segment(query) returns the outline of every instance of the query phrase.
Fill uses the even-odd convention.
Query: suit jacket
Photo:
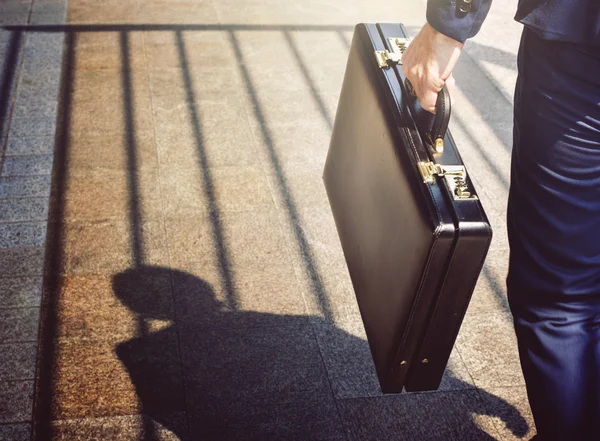
[[[593,45],[600,45],[600,0],[520,0],[517,13],[515,19],[536,32],[544,39],[572,42]],[[438,31],[450,37],[462,42],[475,35],[479,30],[490,8],[492,0],[428,0],[427,9],[427,21]]]

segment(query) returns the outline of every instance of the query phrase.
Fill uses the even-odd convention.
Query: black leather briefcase
[[[491,241],[491,228],[453,140],[447,129],[451,109],[447,89],[439,93],[435,118],[421,109],[401,69],[401,56],[409,41],[404,26],[396,24],[360,24],[355,29],[324,173],[324,181],[361,313],[382,391],[388,393],[429,390],[438,388]]]

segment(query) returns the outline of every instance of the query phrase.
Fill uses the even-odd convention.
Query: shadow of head
[[[188,273],[169,268],[156,266],[144,266],[137,268],[128,269],[113,276],[112,285],[116,297],[133,312],[143,319],[170,320],[174,317],[173,304],[174,287],[177,292],[182,307],[191,306],[196,312],[211,315],[219,313],[222,309],[222,303],[217,300],[211,285],[199,278]]]

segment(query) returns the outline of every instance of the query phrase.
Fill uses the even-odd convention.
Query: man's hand
[[[446,83],[452,97],[454,86],[454,79],[451,74],[462,50],[463,44],[440,33],[427,23],[409,45],[402,58],[403,66],[403,72],[412,84],[422,107],[429,112],[434,113],[438,93]]]

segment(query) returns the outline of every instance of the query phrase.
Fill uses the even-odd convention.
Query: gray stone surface
[[[189,419],[192,439],[200,441],[209,441],[217,439],[223,439],[240,441],[285,439],[291,441],[343,441],[347,439],[334,402],[330,399],[315,398],[308,401],[303,401],[273,406],[262,406],[250,405],[232,412],[223,413],[211,412],[191,412]]]
[[[0,381],[0,423],[16,423],[29,421],[31,417],[31,410],[33,402],[33,381]]]
[[[13,278],[0,278],[0,308],[31,307],[40,306],[42,291],[42,277],[15,277]]]
[[[53,153],[54,149],[54,136],[48,136],[46,137],[20,138],[10,138],[7,143],[6,156],[20,155],[48,155]]]
[[[53,156],[51,155],[44,155],[40,156],[18,157],[9,157],[5,159],[2,171],[2,176],[15,176],[38,175],[50,175],[52,170]]]
[[[285,317],[264,315],[262,326],[248,329],[224,329],[213,331],[186,333],[180,336],[183,373],[189,409],[205,412],[211,409],[217,410],[223,415],[251,406],[279,405],[310,400],[318,401],[332,396],[324,365],[319,355],[319,349],[309,323],[287,325]],[[235,353],[235,362],[231,357]]]
[[[7,424],[5,425],[0,425],[0,441],[29,441],[31,436],[31,424]]]
[[[1,129],[0,162],[2,168],[0,172],[0,440],[18,441],[30,439],[33,398],[33,382],[35,371],[45,249],[47,218],[56,125],[64,35],[60,32],[46,33],[2,30],[0,32],[0,69],[4,80],[13,74],[12,84],[3,84],[4,91],[0,111]],[[0,3],[0,24],[63,24],[66,18],[66,0],[7,0]],[[17,57],[8,58],[17,48]],[[7,59],[11,59],[11,65],[5,65]],[[26,424],[5,424],[21,422]],[[17,40],[19,47],[13,45]]]
[[[51,136],[55,134],[56,128],[56,122],[55,118],[14,118],[11,122],[9,136],[14,137],[34,137]]]
[[[49,197],[51,176],[27,176],[25,177],[4,177],[0,178],[0,199],[5,198],[30,197]]]
[[[502,440],[510,441],[523,440],[529,441],[536,433],[535,426],[529,405],[526,390],[522,387],[509,387],[505,388],[488,388],[484,391],[479,391],[488,415],[494,415],[496,418],[494,422]]]
[[[144,438],[156,441],[190,441],[185,413],[173,414],[161,415],[161,424],[156,422],[151,418],[145,415],[128,415],[111,417],[76,419],[54,421],[51,428],[53,438],[61,440],[110,440],[137,441]]]
[[[48,219],[48,198],[22,198],[20,199],[0,199],[0,222],[13,222],[36,221],[43,221]]]
[[[27,98],[19,97],[15,103],[13,113],[13,117],[18,118],[24,118],[28,117],[39,118],[55,118],[57,115],[57,97],[38,95]]]
[[[46,222],[38,222],[36,223],[20,223],[0,224],[0,248],[34,247],[41,247],[45,245],[47,227]]]
[[[25,342],[37,342],[40,308],[31,308],[25,308],[3,309],[0,312],[2,319],[0,322],[0,343]]]
[[[142,439],[153,426],[156,440],[194,439],[413,440],[525,439],[532,433],[503,286],[506,265],[505,210],[511,131],[509,88],[514,78],[514,25],[508,38],[500,20],[493,19],[468,46],[456,72],[458,89],[451,127],[496,231],[494,244],[439,392],[381,397],[356,303],[321,177],[354,22],[387,20],[400,16],[413,36],[424,21],[425,2],[413,0],[407,3],[273,0],[260,1],[190,2],[110,0],[101,3],[73,0],[69,14],[72,23],[226,23],[221,30],[181,32],[190,77],[183,75],[176,33],[150,30],[129,32],[133,125],[127,123],[119,33],[113,32],[79,32],[66,192],[62,223],[64,288],[60,290],[58,361],[54,374],[54,439]],[[20,156],[53,155],[63,33],[31,32],[26,36],[22,68],[0,184],[0,242],[7,246],[43,243],[41,230],[22,239],[7,222],[45,221],[50,177],[15,178],[21,174],[49,173],[50,163]],[[39,305],[41,278],[0,279],[1,335],[24,339],[33,334],[33,320],[22,307]],[[0,248],[0,276],[42,273],[44,248]],[[145,272],[167,267],[168,280],[151,290],[114,291],[113,276],[137,265]],[[64,1],[38,0],[33,3],[31,24],[64,21]],[[156,409],[183,409],[182,380],[186,383],[189,414],[164,415]],[[229,33],[227,23],[259,25]],[[131,151],[135,145],[139,172],[132,174]],[[32,346],[23,346],[22,358],[29,360]],[[123,341],[91,340],[106,334]],[[137,182],[138,208],[130,199]],[[293,30],[280,30],[282,23],[299,25]],[[493,6],[506,21],[507,11]],[[150,415],[115,416],[145,411]],[[322,24],[322,31],[302,28]],[[20,345],[9,343],[15,355]],[[108,418],[80,418],[103,414]]]
[[[468,313],[465,319],[457,340],[456,345],[476,386],[484,388],[490,387],[524,385],[524,381],[519,361],[516,339],[510,314],[506,311],[486,313]]]
[[[45,252],[44,248],[9,248],[5,249],[0,249],[0,273],[3,277],[14,276],[38,276],[43,274],[44,256]]]
[[[492,441],[498,439],[498,433],[491,419],[486,417],[475,419],[474,415],[486,415],[486,409],[476,390],[447,392],[414,394],[403,396],[392,396],[384,398],[369,398],[341,400],[339,404],[342,419],[346,426],[349,440],[360,441],[390,439],[418,440],[439,441],[455,440],[476,441]]]
[[[37,345],[34,341],[29,343],[0,344],[0,376],[4,381],[25,380],[33,380],[35,377],[35,372],[37,349]]]

